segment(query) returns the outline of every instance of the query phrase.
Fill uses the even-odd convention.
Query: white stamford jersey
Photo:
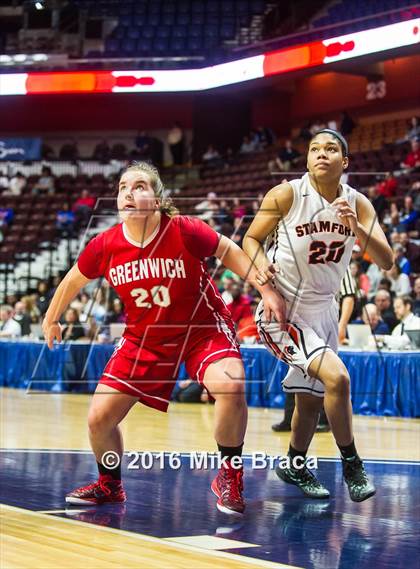
[[[309,175],[305,174],[302,178],[289,181],[294,193],[293,203],[287,216],[279,222],[268,243],[267,255],[270,260],[278,264],[280,272],[276,274],[276,285],[285,298],[292,303],[296,309],[307,309],[313,311],[332,302],[340,287],[341,282],[348,268],[355,239],[354,233],[341,222],[331,204],[320,195],[311,184]],[[357,191],[346,184],[342,184],[340,196],[346,199],[351,207],[356,211],[356,199]]]

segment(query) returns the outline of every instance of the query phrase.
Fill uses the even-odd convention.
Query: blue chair
[[[185,48],[186,42],[185,38],[178,37],[171,39],[170,50],[176,52],[181,52],[185,51]]]
[[[264,0],[252,0],[251,3],[251,12],[254,14],[261,14],[264,12],[265,8],[265,4]]]
[[[191,23],[195,25],[203,25],[205,22],[205,17],[204,13],[198,13],[194,14],[194,12],[191,17]]]
[[[131,39],[135,39],[136,40],[140,38],[140,29],[137,27],[132,27],[128,29],[127,37]]]
[[[188,40],[188,50],[191,52],[197,52],[201,51],[203,47],[202,42],[201,36],[197,37],[190,37]]]
[[[131,16],[130,16],[124,15],[126,16],[121,16],[119,19],[119,24],[123,26],[128,27],[132,24],[132,20]]]
[[[171,36],[171,28],[168,26],[159,26],[156,30],[156,38],[158,38],[162,39],[167,38]]]
[[[107,38],[105,41],[105,52],[111,54],[115,54],[119,52],[120,50],[120,42],[118,39],[112,38]]]
[[[217,38],[219,34],[219,31],[218,26],[214,25],[206,25],[204,28],[204,34],[206,38]]]
[[[201,26],[189,26],[188,31],[188,37],[199,38],[201,38],[203,35],[203,27]]]
[[[206,15],[206,19],[205,21],[206,25],[210,25],[219,27],[221,23],[221,20],[219,15],[213,14],[208,14]]]
[[[153,44],[152,39],[144,37],[143,37],[137,41],[137,53],[141,53],[143,54],[147,53],[152,52],[153,48]]]
[[[169,51],[169,43],[168,38],[156,38],[153,44],[153,49],[156,53],[160,53]]]
[[[122,26],[117,26],[113,31],[112,36],[117,39],[122,39],[126,36],[127,32],[127,28]]]
[[[231,0],[224,0],[221,5],[221,10],[222,14],[233,14],[235,11],[235,3]]]
[[[189,14],[191,6],[189,1],[187,0],[177,1],[177,10],[178,14]]]
[[[141,37],[143,37],[147,39],[153,39],[155,36],[156,28],[153,26],[144,26],[141,31]]]
[[[183,38],[187,37],[187,27],[185,26],[174,26],[172,29],[172,37],[177,38]]]
[[[148,5],[148,10],[149,14],[160,14],[161,12],[161,8],[160,1],[158,0],[152,0],[152,1],[147,3]]]
[[[236,13],[239,15],[248,15],[250,11],[248,0],[239,0],[235,3]]]
[[[202,0],[193,0],[192,4],[191,5],[191,9],[192,13],[198,13],[202,14],[205,12],[205,8],[204,4]]]
[[[191,18],[189,14],[187,13],[178,13],[176,20],[177,25],[181,25],[186,26],[184,25],[189,25],[191,21]]]
[[[134,6],[134,12],[137,14],[146,14],[147,10],[147,6],[145,2],[143,2],[137,1]]]
[[[175,19],[176,21],[175,14],[173,13],[165,13],[162,15],[161,22],[164,25],[171,26],[175,24]]]
[[[220,5],[218,0],[207,0],[206,6],[206,10],[208,14],[210,12],[217,13],[218,13],[220,8]]]
[[[127,37],[126,39],[121,40],[121,48],[122,52],[126,54],[130,54],[130,55],[135,53],[137,49],[137,42],[133,39]]]
[[[176,5],[174,2],[165,2],[162,7],[162,12],[165,13],[176,13],[177,10]]]
[[[220,33],[220,38],[226,40],[234,39],[236,30],[234,25],[228,24],[224,24],[221,26]]]
[[[133,18],[133,23],[135,26],[144,27],[146,26],[147,19],[145,14],[135,14]]]
[[[148,14],[147,19],[147,25],[154,26],[159,26],[161,23],[161,18],[160,14]]]

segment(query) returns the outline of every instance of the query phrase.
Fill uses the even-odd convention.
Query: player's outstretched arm
[[[236,244],[231,240],[225,236],[221,236],[218,247],[214,255],[221,260],[224,266],[232,271],[243,279],[251,283],[260,293],[264,301],[264,317],[270,322],[273,316],[281,326],[285,323],[286,306],[283,298],[274,288],[267,277],[262,283],[261,278],[253,264],[244,251]]]
[[[244,237],[243,244],[243,249],[252,261],[258,272],[257,278],[260,282],[264,277],[270,279],[275,276],[276,268],[269,260],[264,251],[264,243],[268,236],[273,232],[280,220],[284,218],[288,213],[293,203],[293,190],[290,184],[285,183],[272,188],[266,195],[257,214]]]
[[[43,333],[49,348],[52,349],[54,340],[61,341],[61,326],[59,320],[64,311],[79,292],[90,280],[83,275],[76,264],[72,268],[58,286],[56,291],[51,301],[42,324]]]

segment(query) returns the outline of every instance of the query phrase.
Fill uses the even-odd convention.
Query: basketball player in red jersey
[[[99,478],[97,482],[77,489],[67,495],[66,502],[73,504],[96,504],[125,501],[126,497],[121,481],[121,467],[108,468],[101,458],[111,450],[121,458],[123,453],[123,443],[119,424],[137,401],[161,411],[166,411],[180,363],[184,360],[189,375],[204,385],[215,399],[215,439],[224,462],[212,484],[212,489],[218,498],[217,507],[222,512],[241,515],[244,510],[242,468],[234,468],[234,458],[241,456],[247,421],[243,366],[230,314],[206,269],[205,258],[214,255],[228,268],[254,285],[262,295],[268,320],[272,314],[278,322],[282,321],[285,307],[282,298],[269,283],[257,284],[255,271],[245,253],[227,237],[220,235],[200,220],[179,215],[163,195],[163,187],[158,171],[147,163],[139,163],[129,167],[121,177],[117,202],[122,222],[92,239],[56,291],[46,314],[43,329],[48,346],[52,348],[54,340],[61,341],[60,317],[71,301],[90,280],[104,275],[123,301],[127,315],[126,331],[106,366],[91,403],[88,418],[89,438],[98,464]]]

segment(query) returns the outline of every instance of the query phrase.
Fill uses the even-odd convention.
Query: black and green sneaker
[[[344,479],[347,484],[351,500],[357,502],[361,502],[373,496],[376,492],[374,485],[368,479],[362,460],[357,456],[351,459],[342,459],[343,473]]]
[[[297,486],[307,497],[314,499],[328,499],[330,495],[328,490],[324,487],[307,467],[306,465],[299,469],[293,468],[282,468],[278,465],[275,470],[278,477],[285,482]]]

